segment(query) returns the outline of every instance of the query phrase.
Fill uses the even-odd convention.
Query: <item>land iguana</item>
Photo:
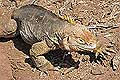
[[[49,65],[50,69],[51,68],[53,67],[51,63],[48,62],[42,54],[44,54],[51,50],[58,49],[56,48],[60,48],[63,50],[67,50],[70,52],[85,51],[89,51],[95,53],[97,58],[99,54],[104,56],[103,52],[103,48],[100,46],[98,41],[96,40],[96,36],[88,30],[86,26],[81,25],[77,24],[72,24],[56,15],[52,12],[40,6],[35,5],[31,4],[33,5],[29,5],[23,6],[20,8],[14,11],[12,15],[12,19],[14,19],[17,23],[17,27],[16,31],[9,35],[17,36],[16,35],[20,34],[23,40],[27,43],[32,45],[32,47],[30,50],[30,54],[32,59],[35,61],[36,67],[42,70],[44,70],[40,68],[43,67],[44,69],[43,65]]]

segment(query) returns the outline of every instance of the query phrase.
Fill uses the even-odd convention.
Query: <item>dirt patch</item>
[[[0,10],[0,35],[4,35],[2,34],[5,29],[6,28],[10,28],[9,30],[11,31],[16,28],[15,24],[11,22],[11,15],[13,11],[19,7],[27,4],[31,4],[33,3],[37,5],[42,6],[47,9],[52,11],[53,12],[58,15],[66,15],[73,19],[77,22],[83,25],[85,25],[91,27],[91,25],[104,24],[106,24],[110,26],[109,30],[103,27],[107,27],[105,26],[96,26],[97,28],[99,27],[99,29],[93,31],[97,36],[97,38],[100,42],[103,45],[108,46],[112,44],[115,46],[113,47],[116,52],[116,54],[112,53],[111,54],[110,56],[107,56],[108,60],[102,60],[105,62],[100,63],[100,64],[93,60],[91,62],[92,55],[86,54],[76,69],[65,75],[62,75],[60,72],[56,71],[48,71],[49,76],[40,76],[41,72],[37,70],[33,72],[33,69],[30,64],[26,63],[26,55],[29,55],[29,50],[31,46],[25,43],[19,36],[15,38],[7,39],[0,39],[0,55],[1,53],[0,60],[0,70],[2,70],[0,73],[4,75],[0,77],[1,80],[11,80],[9,79],[18,80],[91,80],[119,80],[120,76],[120,66],[119,68],[120,60],[120,33],[120,24],[119,26],[120,20],[120,1],[116,0],[83,0],[36,0],[34,3],[34,0],[6,0],[2,1],[0,0],[0,6],[1,4]],[[109,65],[111,64],[113,59],[117,62],[115,62],[117,69],[115,72],[112,68],[113,65]],[[71,58],[75,60],[77,55],[77,58],[81,57],[82,55],[80,54],[78,55],[73,54]],[[119,28],[111,28],[112,25],[112,27],[116,26]],[[67,69],[67,67],[62,67],[64,68],[63,70]],[[52,55],[47,55],[50,56]]]

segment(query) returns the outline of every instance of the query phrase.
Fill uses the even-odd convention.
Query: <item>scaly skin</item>
[[[101,48],[97,48],[97,46],[95,46],[100,44],[96,41],[96,38],[85,26],[81,25],[81,26],[77,24],[75,25],[68,22],[55,15],[55,14],[47,10],[42,7],[34,5],[27,5],[25,6],[24,6],[19,9],[15,10],[12,16],[12,18],[16,21],[18,26],[17,28],[17,32],[19,32],[25,42],[32,45],[32,47],[30,51],[30,54],[33,60],[35,61],[36,67],[42,70],[42,66],[41,59],[46,62],[43,64],[52,65],[47,61],[42,59],[45,59],[44,56],[41,58],[39,56],[43,56],[41,55],[51,50],[53,50],[57,48],[62,48],[60,49],[71,51],[69,52],[84,51],[89,51],[97,53]]]
[[[24,6],[17,10],[13,13],[12,18],[15,19],[18,24],[18,29],[20,33],[22,36],[23,40],[28,43],[31,44],[45,40],[47,44],[50,48],[60,48],[71,51],[77,51],[86,50],[90,51],[94,49],[96,46],[96,39],[94,35],[84,26],[80,26],[76,24],[76,25],[71,24],[66,21],[65,21],[57,16],[51,12],[47,10],[42,7],[40,7],[33,5],[27,5],[29,6]],[[66,44],[67,41],[67,46]],[[76,48],[75,50],[73,49]],[[73,47],[74,46],[76,47]]]

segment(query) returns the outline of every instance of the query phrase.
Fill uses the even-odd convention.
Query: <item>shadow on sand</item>
[[[59,65],[61,68],[68,68],[76,66],[76,63],[79,65],[80,62],[78,61],[79,62],[75,62],[71,55],[70,54],[64,57],[64,55],[68,53],[68,51],[60,50],[62,49],[56,49],[58,50],[54,50],[47,52],[49,53],[44,54],[43,57],[44,55],[46,59],[52,63],[55,67]],[[12,40],[14,44],[15,48],[16,48],[20,51],[21,51],[25,54],[29,56],[30,56],[29,51],[31,49],[32,45],[30,45],[23,41],[24,40],[20,37],[22,36],[18,36],[14,38],[5,39],[7,38],[0,38],[0,42],[6,42],[10,40]],[[27,63],[31,65],[31,67],[35,67],[31,59],[26,58],[25,61]],[[62,62],[62,66],[61,64]]]

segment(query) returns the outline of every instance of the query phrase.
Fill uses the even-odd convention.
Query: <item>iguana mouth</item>
[[[93,45],[73,45],[74,48],[75,46],[77,51],[81,51],[85,50],[93,52],[93,51],[96,47],[96,44],[91,44]],[[78,48],[79,48],[79,49],[78,50]]]
[[[79,41],[76,41],[80,50],[81,47],[81,49],[90,51],[95,49],[97,45],[96,45],[95,41],[94,43],[79,43]]]
[[[90,45],[86,44],[69,44],[69,43],[64,47],[68,50],[73,51],[85,51],[83,50],[93,52],[94,50],[94,48],[95,50],[97,45],[95,44],[88,44]]]
[[[92,49],[96,48],[96,44],[91,44],[93,45],[89,45],[85,48]]]
[[[96,44],[91,44],[93,45],[89,45],[85,47],[87,49],[92,52],[94,52],[92,51],[96,48]]]

